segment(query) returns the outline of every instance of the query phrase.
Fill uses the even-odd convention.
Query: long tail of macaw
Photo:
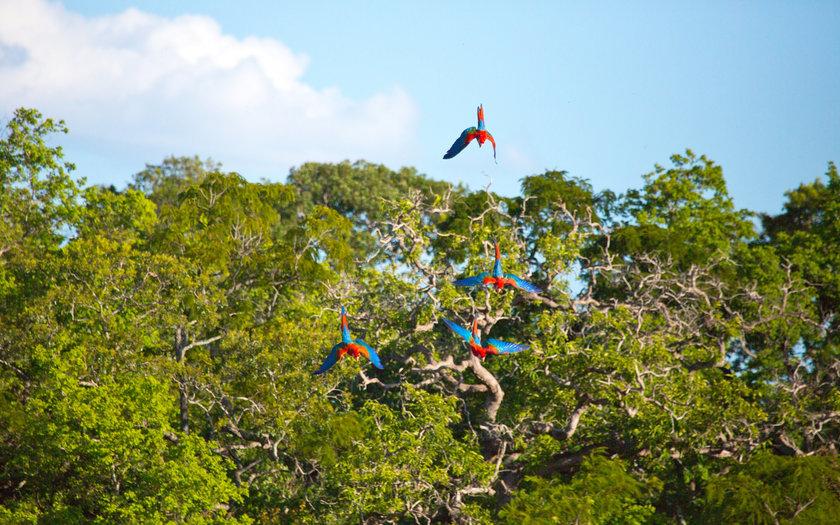
[[[495,241],[495,262],[493,272],[493,277],[502,277],[503,273],[502,268],[500,247],[499,243]]]
[[[342,338],[342,342],[346,344],[352,342],[351,334],[349,328],[349,324],[347,320],[345,307],[343,306],[341,307],[340,326],[340,330]]]

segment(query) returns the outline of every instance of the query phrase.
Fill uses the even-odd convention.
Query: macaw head
[[[477,109],[477,117],[478,123],[477,130],[485,130],[484,116],[483,105],[480,105]],[[487,138],[482,136],[484,134],[479,134],[478,138],[480,146]]]

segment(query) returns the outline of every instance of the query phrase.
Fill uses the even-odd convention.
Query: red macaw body
[[[482,285],[485,286],[494,287],[498,291],[503,290],[505,286],[510,286],[514,288],[518,288],[516,281],[505,277],[499,277],[485,276],[482,281]]]
[[[462,151],[473,140],[477,140],[479,147],[483,146],[484,142],[489,140],[493,147],[494,155],[494,160],[496,157],[496,144],[492,135],[485,129],[483,105],[480,105],[477,109],[477,117],[478,123],[477,127],[471,127],[464,130],[443,157],[444,159],[448,159],[452,158]]]
[[[472,354],[478,357],[483,360],[485,359],[487,355],[498,355],[499,351],[490,346],[482,346],[474,342],[470,342],[469,345]]]
[[[479,286],[492,287],[501,292],[505,286],[508,286],[532,293],[541,293],[540,288],[514,274],[504,273],[502,268],[500,247],[497,241],[495,244],[495,261],[492,273],[484,272],[477,275],[454,281],[454,286]]]
[[[342,359],[345,356],[349,356],[353,357],[357,359],[361,356],[363,356],[370,360],[370,355],[365,347],[355,343],[351,343],[343,345],[338,352],[338,360]]]
[[[467,134],[466,140],[467,144],[474,139],[478,141],[479,147],[482,147],[485,141],[490,141],[494,148],[494,158],[495,156],[495,142],[493,136],[489,132],[484,129],[477,129]],[[480,118],[483,120],[483,110],[479,107]]]
[[[366,357],[376,368],[383,369],[379,356],[374,349],[361,339],[353,339],[350,334],[349,325],[347,320],[345,308],[342,305],[341,312],[340,328],[342,339],[343,340],[334,346],[321,366],[314,374],[318,375],[327,371],[339,361],[346,356],[350,356],[357,359],[361,356]]]
[[[489,338],[487,340],[487,345],[482,343],[475,319],[473,322],[471,331],[462,327],[447,319],[443,319],[444,323],[455,333],[461,337],[468,345],[473,355],[483,360],[489,355],[497,355],[517,352],[528,349],[528,345],[507,342]]]

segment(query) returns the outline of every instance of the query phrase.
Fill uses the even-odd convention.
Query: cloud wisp
[[[359,100],[344,96],[338,88],[315,89],[303,80],[309,59],[275,39],[251,37],[238,38],[224,33],[216,20],[206,16],[163,17],[132,9],[110,16],[86,17],[44,0],[23,2],[0,0],[0,112],[9,115],[16,106],[35,106],[47,114],[67,120],[75,137],[91,149],[116,151],[130,149],[152,156],[144,159],[154,161],[166,154],[210,153],[223,162],[244,164],[266,173],[312,159],[321,161],[362,158],[395,161],[411,147],[418,111],[411,97],[398,86]]]

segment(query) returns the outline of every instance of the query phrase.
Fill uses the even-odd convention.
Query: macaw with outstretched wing
[[[342,341],[337,344],[333,347],[321,366],[314,374],[318,375],[327,371],[332,367],[340,360],[346,356],[351,356],[358,359],[360,355],[366,357],[377,369],[383,369],[379,356],[374,349],[361,339],[353,339],[350,332],[345,309],[342,305],[341,310],[340,328]]]
[[[478,141],[479,147],[481,147],[485,141],[489,140],[493,146],[494,156],[494,160],[496,157],[496,144],[494,138],[485,128],[483,104],[477,108],[478,126],[465,129],[442,158],[447,159],[452,158],[465,149],[470,142],[474,139]]]
[[[518,352],[529,348],[529,346],[524,344],[512,343],[490,338],[487,339],[487,344],[483,345],[481,341],[480,334],[477,327],[477,320],[473,321],[471,330],[462,327],[447,319],[443,319],[444,323],[456,334],[462,338],[469,346],[472,353],[476,356],[483,360],[488,355],[498,355]]]
[[[504,273],[502,269],[500,247],[498,241],[495,244],[495,263],[492,273],[483,272],[477,275],[454,281],[454,286],[487,286],[494,287],[499,291],[503,290],[505,286],[510,286],[527,292],[536,293],[541,293],[541,289],[529,282],[513,274],[508,273]]]

